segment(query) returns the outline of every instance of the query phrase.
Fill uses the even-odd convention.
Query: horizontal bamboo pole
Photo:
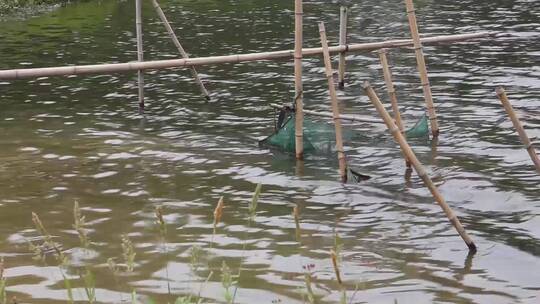
[[[384,107],[371,85],[366,81],[363,86],[366,93],[384,121],[396,141],[400,146],[402,150],[410,161],[413,167],[433,196],[459,234],[465,242],[471,252],[476,252],[477,249],[475,244],[465,230],[458,218],[446,202],[437,188],[416,156],[414,152],[390,115]]]
[[[340,114],[338,118],[342,120],[346,120],[352,122],[373,123],[379,124],[382,123],[379,119],[376,119],[366,118],[354,115],[344,114]],[[333,118],[333,114],[328,112],[328,113],[309,110],[304,109],[304,113],[309,115],[328,118]],[[283,105],[272,103],[271,102],[270,106],[277,109],[281,109],[285,106],[289,106],[287,105]]]
[[[500,87],[496,89],[496,93],[505,109],[513,124],[518,133],[520,138],[522,142],[525,146],[537,170],[540,174],[540,160],[532,144],[514,110],[511,104],[508,99],[504,88]]]
[[[155,70],[184,67],[247,62],[267,60],[275,60],[294,57],[294,50],[285,50],[270,52],[219,56],[192,58],[161,60],[154,61],[121,63],[55,67],[23,69],[0,70],[0,79],[5,80],[54,76],[80,75],[93,74],[104,74],[124,72],[131,72],[141,70]],[[411,39],[400,39],[380,42],[364,43],[330,47],[329,49],[330,53],[372,51],[384,48],[397,48],[408,47],[414,44]],[[422,38],[421,40],[423,44],[430,44],[456,42],[488,37],[497,34],[497,32],[478,32],[466,34],[438,36]],[[303,56],[310,56],[322,54],[322,48],[303,48]]]

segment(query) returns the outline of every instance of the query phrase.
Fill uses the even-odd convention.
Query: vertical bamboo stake
[[[347,46],[347,32],[348,10],[346,6],[342,6],[340,10],[340,27],[339,46]],[[345,83],[346,59],[346,51],[340,53],[339,62],[339,88],[343,90]]]
[[[136,8],[136,24],[137,46],[137,53],[138,61],[141,62],[144,60],[143,50],[142,29],[142,0],[135,0]],[[145,106],[144,97],[144,75],[142,70],[138,70],[138,85],[139,107],[139,112],[143,114]]]
[[[393,83],[391,71],[388,62],[386,54],[387,54],[387,49],[381,49],[378,51],[381,63],[384,77],[388,93],[390,98],[395,121],[402,134],[405,132],[400,113],[397,98],[395,87]],[[406,162],[406,166],[410,168],[411,165],[409,160],[405,157]]]
[[[505,109],[513,124],[515,129],[516,129],[522,142],[525,146],[537,170],[540,174],[540,160],[535,150],[520,121],[515,113],[513,108],[507,97],[506,91],[502,87],[496,88],[496,93]]]
[[[438,136],[439,132],[439,129],[436,112],[434,106],[432,94],[429,80],[422,46],[419,35],[413,0],[405,0],[406,4],[409,23],[411,34],[414,44],[415,53],[423,91],[427,110],[430,121],[431,130],[434,137]]]
[[[165,27],[168,33],[174,44],[183,58],[189,58],[189,56],[181,44],[164,13],[157,0],[152,0],[152,3],[158,15]],[[200,89],[204,97],[208,100],[210,100],[210,95],[199,76],[197,71],[194,66],[190,67],[192,75]]]
[[[295,49],[294,60],[295,82],[295,107],[296,111],[295,116],[295,140],[296,158],[302,161],[304,152],[303,141],[303,123],[304,119],[303,106],[303,94],[302,71],[302,60],[303,56],[302,52],[303,44],[303,0],[295,0]]]
[[[389,114],[386,110],[370,84],[366,81],[363,86],[366,93],[383,119],[394,138],[411,162],[415,170],[435,199],[459,234],[465,242],[471,252],[476,252],[476,246],[473,241],[467,233],[458,218],[446,202],[420,162],[419,161],[403,135]]]
[[[337,96],[333,78],[333,74],[328,46],[326,33],[324,23],[320,21],[319,26],[320,35],[323,51],[326,77],[328,81],[329,93],[332,105],[334,125],[335,125],[336,144],[336,148],[338,153],[339,169],[342,182],[347,182],[347,166],[343,147],[341,121],[339,117],[340,116],[339,112]]]

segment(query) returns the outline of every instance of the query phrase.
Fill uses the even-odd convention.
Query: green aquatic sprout
[[[81,279],[83,280],[84,284],[84,289],[88,299],[88,304],[93,304],[96,300],[96,289],[95,287],[96,283],[95,278],[93,274],[89,268],[86,268],[85,273],[81,275]]]
[[[73,290],[71,283],[71,281],[62,271],[62,275],[67,294],[69,304],[73,304],[74,303]]]
[[[7,280],[4,276],[4,259],[2,258],[0,258],[0,304],[6,304],[7,302],[6,288],[7,284]]]
[[[86,248],[89,246],[90,242],[87,231],[84,227],[86,226],[85,218],[82,214],[78,201],[75,201],[73,210],[74,222],[73,228],[77,231],[80,241],[82,247]]]
[[[127,272],[131,272],[134,270],[136,253],[135,253],[133,244],[127,235],[123,235],[122,238],[122,245],[123,256],[126,267]]]
[[[160,233],[164,239],[167,231],[166,223],[164,219],[162,207],[161,206],[157,206],[155,209],[155,214],[157,221],[157,223],[159,227]]]
[[[258,184],[257,185],[255,191],[253,194],[252,199],[249,205],[249,209],[250,219],[252,219],[255,217],[259,199],[261,192],[262,188],[262,184],[260,183]]]
[[[227,304],[232,304],[233,302],[233,294],[231,293],[231,289],[235,282],[234,283],[232,272],[230,268],[228,266],[225,261],[222,262],[221,273],[221,279],[222,285],[224,289],[224,296]]]
[[[36,213],[32,212],[32,220],[37,231],[43,237],[44,241],[44,246],[48,248],[53,249],[55,257],[60,265],[67,265],[67,258],[62,251],[57,243],[54,242],[52,237],[46,229],[43,224],[39,217]]]

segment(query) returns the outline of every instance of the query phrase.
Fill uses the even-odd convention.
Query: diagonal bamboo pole
[[[399,109],[395,87],[392,79],[392,75],[386,54],[387,54],[387,49],[382,49],[378,52],[382,67],[385,81],[389,97],[390,98],[395,121],[401,133],[404,134],[405,131],[404,128]],[[404,154],[405,158],[407,167],[410,168],[411,164],[407,157]]]
[[[384,107],[377,95],[367,80],[363,86],[366,93],[383,119],[394,138],[411,162],[415,170],[426,186],[430,191],[436,201],[443,210],[451,223],[465,242],[471,252],[476,252],[477,249],[475,244],[465,230],[458,218],[446,202],[420,162],[395,123]]]
[[[340,9],[340,21],[339,46],[347,46],[347,34],[348,8],[343,5]],[[343,89],[345,85],[346,60],[346,51],[340,52],[339,61],[339,69],[338,67],[339,75],[339,89]]]
[[[500,87],[496,89],[496,93],[505,109],[513,124],[518,133],[520,138],[522,142],[525,146],[539,174],[540,172],[540,160],[535,150],[535,149],[526,133],[511,104],[508,99],[504,88]]]
[[[144,56],[142,34],[142,0],[135,0],[136,8],[136,24],[137,46],[137,57],[139,62],[144,62]],[[139,108],[139,112],[143,114],[145,106],[144,97],[144,74],[143,70],[139,69],[138,72],[138,88]]]
[[[295,138],[295,147],[296,157],[298,160],[302,160],[304,156],[303,137],[303,124],[304,120],[303,107],[303,85],[302,80],[303,38],[303,0],[295,0],[295,39],[294,62],[295,84]]]
[[[439,128],[431,90],[430,83],[426,66],[422,43],[419,35],[413,0],[405,0],[411,35],[414,42],[414,46],[418,68],[420,76],[422,88],[424,93],[424,97],[429,118],[431,127],[431,130],[434,137],[438,136],[439,132]]]
[[[185,50],[182,46],[164,13],[157,0],[152,0],[152,3],[157,14],[161,20],[174,44],[183,58],[189,58],[189,56]],[[190,67],[192,75],[200,89],[202,94],[207,100],[211,100],[209,93],[203,83],[199,76],[197,71],[194,66]]]
[[[119,73],[132,72],[140,70],[157,70],[184,67],[224,64],[235,64],[249,62],[268,60],[280,60],[294,57],[294,50],[283,50],[270,52],[229,55],[194,58],[161,60],[140,62],[111,63],[105,64],[83,65],[69,65],[67,66],[21,69],[0,70],[0,79],[5,80],[58,76]],[[365,52],[377,50],[381,48],[399,48],[411,46],[414,43],[409,39],[399,39],[379,42],[352,44],[345,46],[334,46],[329,48],[330,53],[334,54],[348,50],[348,52]],[[493,36],[497,32],[478,32],[466,34],[437,36],[422,38],[421,41],[426,44],[447,43],[464,41]],[[302,52],[303,56],[314,56],[322,53],[322,48],[305,48]]]
[[[345,183],[347,182],[347,167],[346,160],[343,147],[342,134],[341,122],[336,91],[334,82],[333,77],[333,73],[327,39],[324,23],[320,21],[319,25],[319,29],[324,58],[325,70],[326,77],[328,81],[329,93],[332,106],[333,115],[333,119],[335,127],[336,145],[336,149],[338,153],[339,170],[342,182]]]

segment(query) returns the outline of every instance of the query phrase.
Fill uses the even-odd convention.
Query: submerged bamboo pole
[[[407,12],[411,34],[413,40],[419,74],[420,74],[421,83],[427,110],[430,122],[431,130],[434,137],[438,136],[439,132],[439,128],[431,90],[425,59],[423,52],[423,46],[419,34],[413,0],[405,0],[406,4]]]
[[[56,76],[102,74],[129,72],[141,70],[154,70],[184,67],[225,64],[232,64],[268,60],[278,60],[294,57],[294,50],[285,50],[269,52],[218,56],[162,60],[153,61],[87,65],[37,68],[21,69],[0,70],[0,79],[8,80]],[[409,39],[399,39],[380,42],[353,44],[346,46],[335,46],[328,49],[333,54],[345,51],[352,52],[365,52],[377,50],[383,48],[399,48],[411,46],[414,42]],[[430,44],[456,42],[464,41],[492,36],[497,32],[478,32],[466,34],[437,36],[420,39],[425,44]],[[322,53],[322,48],[306,48],[302,51],[303,56],[314,56]]]
[[[515,129],[516,129],[523,144],[524,144],[537,171],[540,173],[540,160],[535,150],[535,149],[525,131],[519,119],[514,111],[513,107],[508,99],[504,88],[500,87],[496,89],[496,93],[505,109],[513,124]]]
[[[377,119],[362,117],[356,115],[344,114],[340,114],[338,119],[345,120],[352,122],[371,123],[379,124],[382,123],[379,119]],[[334,117],[332,113],[328,113],[309,110],[304,109],[304,114],[306,114],[321,117],[332,118]],[[281,109],[285,106],[283,105],[277,104],[275,103],[271,103],[270,106],[276,109]]]
[[[420,162],[395,123],[384,107],[377,95],[367,80],[363,86],[366,93],[374,105],[398,144],[411,162],[415,170],[435,199],[459,234],[465,242],[471,252],[476,252],[477,249],[475,244],[465,230],[458,218],[446,202]]]
[[[303,112],[303,97],[302,68],[302,61],[303,57],[302,53],[303,49],[303,0],[295,0],[295,39],[294,62],[295,86],[295,140],[295,145],[296,159],[302,160],[304,151],[303,142],[303,123],[304,119]]]
[[[152,0],[152,3],[157,14],[161,20],[174,44],[183,58],[189,58],[188,54],[182,46],[173,29],[165,15],[157,0]],[[209,93],[203,83],[199,76],[197,71],[193,65],[190,68],[192,75],[200,89],[205,99],[209,100],[211,99]]]
[[[138,62],[144,62],[144,56],[142,34],[142,0],[135,0],[136,6],[136,25],[137,47],[137,58]],[[144,73],[142,69],[138,69],[138,88],[139,108],[139,112],[143,114],[145,106],[144,97]]]
[[[339,44],[341,46],[347,46],[347,30],[348,12],[348,8],[343,5],[340,9],[340,21]],[[339,75],[339,88],[343,90],[345,83],[346,59],[346,51],[340,52],[339,61],[339,69],[338,67]]]
[[[343,147],[342,132],[340,116],[337,97],[336,90],[333,78],[333,73],[327,39],[324,23],[320,21],[319,25],[319,29],[324,59],[326,77],[328,82],[329,94],[332,106],[333,118],[334,123],[335,127],[336,145],[336,149],[338,153],[339,170],[342,182],[345,183],[347,182],[347,167],[345,155]]]
[[[387,49],[382,49],[378,52],[381,63],[388,94],[391,102],[393,115],[394,115],[394,119],[401,133],[404,134],[405,131],[404,128],[399,109],[395,87],[392,79],[392,75],[386,54],[387,54]],[[407,168],[411,166],[410,162],[404,154]]]

